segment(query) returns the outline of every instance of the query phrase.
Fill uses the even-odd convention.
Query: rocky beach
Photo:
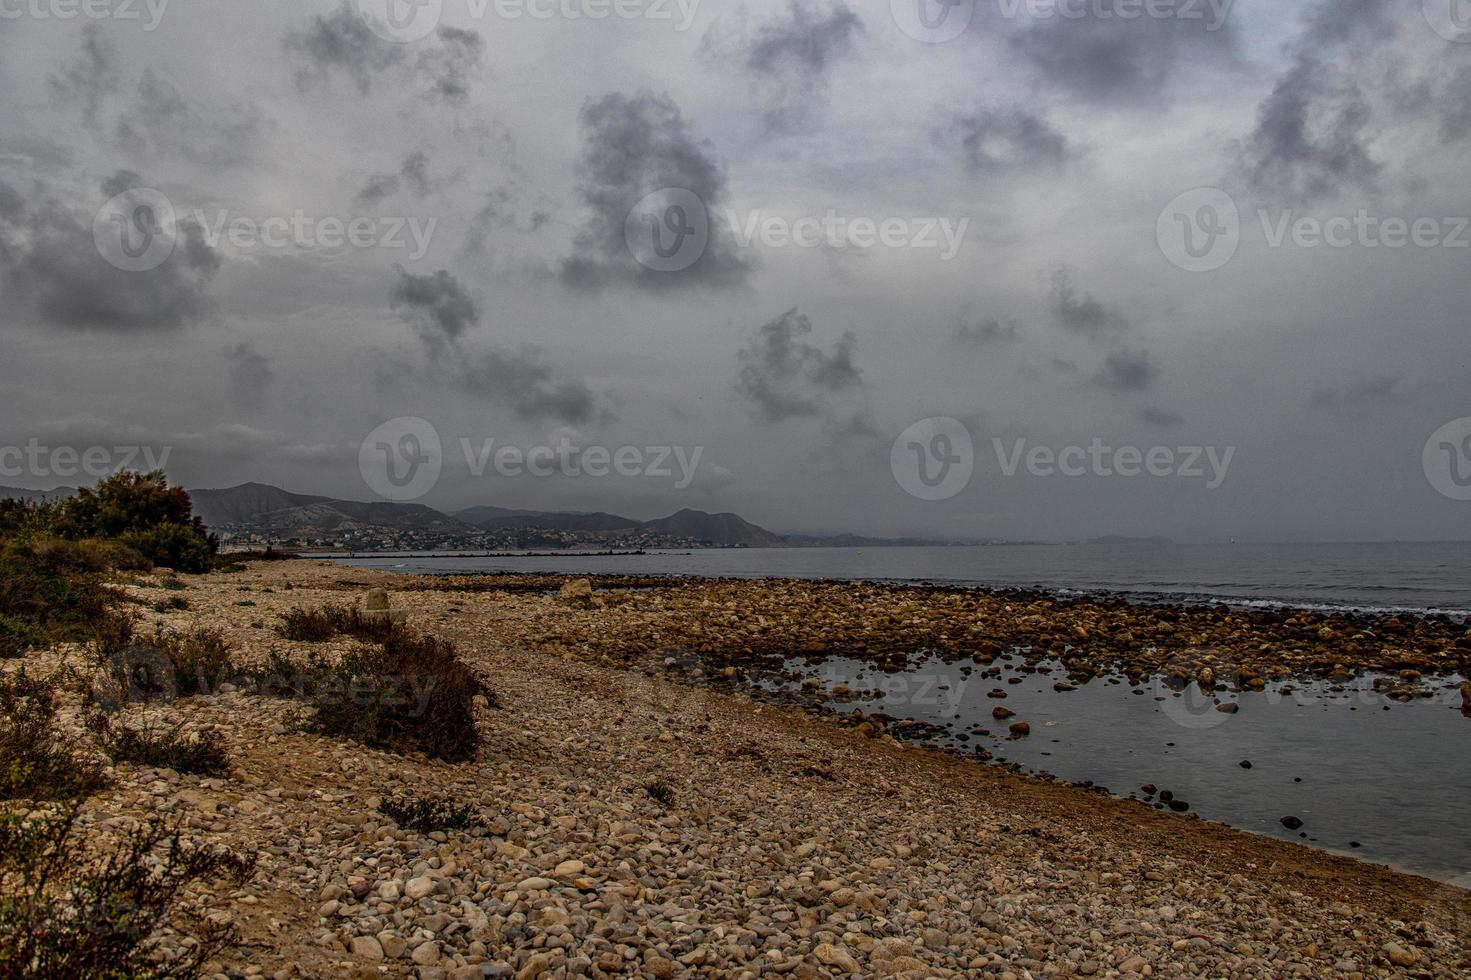
[[[1068,688],[1101,676],[1160,677],[1207,692],[1254,691],[1269,683],[1343,680],[1368,669],[1393,678],[1385,693],[1406,701],[1457,688],[1471,659],[1471,631],[1449,618],[1127,605],[1018,593],[821,583],[530,576],[408,577],[314,561],[275,561],[202,576],[137,575],[122,586],[147,629],[220,631],[236,671],[210,694],[121,705],[118,716],[218,735],[230,758],[228,773],[208,777],[127,764],[108,765],[109,786],[86,802],[81,823],[100,833],[155,814],[182,821],[189,837],[255,855],[254,875],[238,886],[193,888],[186,902],[203,919],[233,926],[238,936],[206,969],[221,976],[643,977],[1450,976],[1471,973],[1471,893],[1448,885],[1053,780],[1034,778],[916,743],[894,720],[831,706],[844,692],[772,689],[792,664],[841,656],[879,669],[901,667],[920,651],[986,675],[1003,661]],[[479,755],[457,764],[375,749],[312,731],[303,705],[259,691],[260,670],[350,653],[351,640],[289,641],[279,628],[291,611],[378,605],[388,592],[389,618],[448,642],[490,693],[474,702]],[[75,644],[27,657],[27,671],[84,676],[92,660]],[[437,798],[457,808],[444,829],[413,830],[401,803]],[[67,702],[60,721],[85,741],[80,705]],[[166,954],[188,948],[184,933],[163,933]]]

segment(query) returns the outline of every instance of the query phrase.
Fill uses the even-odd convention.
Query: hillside
[[[779,548],[787,545],[783,538],[732,513],[712,514],[688,509],[684,509],[669,517],[644,523],[642,528],[726,546],[763,547]]]

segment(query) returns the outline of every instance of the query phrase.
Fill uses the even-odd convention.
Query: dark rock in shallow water
[[[1169,805],[1172,810],[1176,812],[1184,812],[1190,810],[1190,805],[1185,801],[1176,799],[1170,801]]]
[[[992,713],[994,718],[999,720],[1009,718],[1014,716],[1015,712],[1003,706],[997,706]]]
[[[1296,830],[1302,827],[1304,823],[1299,817],[1289,815],[1281,818],[1281,824],[1286,828],[1290,830]]]
[[[1158,788],[1153,784],[1144,784],[1141,788],[1141,790],[1145,795],[1152,796],[1156,794]]]
[[[1245,769],[1249,769],[1253,768],[1252,763],[1248,760],[1244,760],[1239,763],[1241,768]]]
[[[1221,713],[1232,714],[1237,713],[1240,709],[1239,704],[1234,702],[1226,702],[1216,706],[1216,710]]]

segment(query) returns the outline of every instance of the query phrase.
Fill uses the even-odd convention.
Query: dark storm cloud
[[[559,377],[538,348],[524,347],[516,351],[495,349],[463,365],[465,387],[509,407],[518,418],[529,420],[553,420],[573,424],[612,420],[612,414],[601,406],[599,397],[581,381]]]
[[[827,395],[859,385],[862,373],[855,363],[856,338],[850,331],[840,337],[831,354],[804,341],[814,328],[810,319],[793,309],[761,327],[753,343],[739,352],[741,367],[736,387],[740,396],[749,402],[759,417],[768,422],[777,422],[796,417],[816,417],[827,413]]]
[[[813,11],[810,6],[791,0],[786,15],[767,23],[757,31],[749,46],[746,57],[746,66],[758,72],[776,74],[796,73],[811,76],[820,75],[837,59],[850,53],[856,36],[863,30],[860,18],[842,2],[835,3],[824,13]]]
[[[555,203],[541,193],[531,194],[516,182],[495,187],[485,194],[482,205],[471,219],[464,250],[468,254],[477,255],[483,253],[491,232],[504,227],[525,235],[538,231],[550,221],[554,213]],[[533,201],[522,200],[531,196]]]
[[[1229,18],[1221,22],[1209,3],[1196,5],[1201,18],[1140,16],[1128,19],[1087,14],[1078,17],[1054,16],[1030,19],[1029,25],[1009,38],[1012,49],[1031,67],[1042,84],[1063,89],[1076,100],[1089,102],[1150,104],[1168,100],[1178,76],[1231,67],[1238,62],[1238,37]]]
[[[66,327],[132,331],[176,328],[199,321],[211,307],[206,290],[222,263],[219,255],[205,241],[203,231],[195,222],[179,222],[174,252],[159,266],[147,271],[125,271],[105,261],[94,238],[91,213],[81,215],[39,192],[15,207],[16,191],[0,182],[0,197],[9,202],[0,216],[0,275],[9,294],[49,324]],[[140,183],[135,174],[123,172],[106,182],[103,194],[109,198]]]
[[[1055,271],[1052,278],[1050,298],[1051,311],[1059,323],[1070,330],[1086,335],[1096,337],[1124,330],[1129,327],[1129,323],[1121,314],[1105,305],[1088,292],[1079,292],[1073,282],[1073,274],[1071,270],[1064,268]]]
[[[1400,391],[1401,380],[1387,375],[1378,375],[1369,377],[1356,377],[1341,384],[1316,384],[1310,400],[1310,406],[1317,408],[1326,408],[1369,403],[1394,403],[1404,401],[1406,396]]]
[[[981,107],[972,113],[957,115],[950,123],[945,134],[958,141],[964,163],[973,174],[990,174],[1018,168],[1044,167],[1064,163],[1074,155],[1066,137],[1043,118],[1023,109],[1004,111]]]
[[[355,198],[356,203],[372,206],[398,194],[405,185],[417,196],[422,198],[428,195],[437,183],[428,177],[429,158],[423,151],[416,151],[406,158],[397,174],[383,173],[372,175]]]
[[[1146,406],[1137,413],[1139,418],[1148,424],[1163,427],[1176,427],[1182,425],[1185,420],[1180,414],[1152,406]]]
[[[1347,188],[1372,188],[1382,168],[1369,152],[1372,109],[1357,82],[1346,72],[1306,55],[1278,83],[1259,111],[1258,123],[1247,144],[1246,157],[1249,179],[1256,190],[1296,202],[1311,202]]]
[[[769,83],[763,119],[767,133],[788,133],[796,130],[811,117],[825,93],[828,73],[839,60],[852,55],[857,38],[863,31],[862,19],[841,1],[823,11],[792,0],[784,14],[764,24],[751,36],[736,42],[734,46],[745,70]]]
[[[469,327],[480,323],[479,307],[458,280],[446,270],[441,270],[432,275],[414,275],[395,265],[396,278],[391,291],[391,306],[405,321],[414,327],[433,351],[457,343]]]
[[[228,346],[224,351],[232,395],[236,403],[251,408],[259,406],[267,389],[274,383],[276,376],[269,359],[260,353],[247,341]]]
[[[222,167],[251,162],[260,154],[267,123],[258,108],[242,103],[207,105],[187,96],[172,83],[145,69],[139,83],[135,102],[118,118],[117,135],[120,143],[132,151],[175,155],[207,167]]]
[[[1309,203],[1347,189],[1372,189],[1383,167],[1372,155],[1374,111],[1360,78],[1375,64],[1365,50],[1390,42],[1398,28],[1389,6],[1377,0],[1327,0],[1313,9],[1296,44],[1292,62],[1258,110],[1257,124],[1243,148],[1243,166],[1254,189],[1293,202]]]
[[[1153,356],[1147,351],[1140,349],[1115,351],[1107,354],[1101,367],[1092,377],[1093,383],[1109,390],[1123,392],[1148,390],[1152,387],[1160,374],[1160,370]]]
[[[638,264],[625,242],[625,222],[638,201],[657,190],[680,189],[694,193],[713,217],[726,195],[726,177],[708,142],[694,138],[677,105],[668,96],[649,94],[631,96],[615,93],[585,104],[580,115],[585,141],[578,169],[578,193],[592,214],[574,241],[575,254],[562,262],[561,281],[575,289],[592,290],[623,284],[658,292],[697,286],[729,286],[743,283],[751,270],[747,262],[734,254],[734,247],[712,219],[708,244],[697,260],[678,272],[655,271]]]
[[[83,28],[81,51],[55,75],[49,81],[52,89],[59,99],[82,105],[85,121],[95,126],[102,103],[120,85],[120,76],[116,64],[116,50],[94,21]]]
[[[460,389],[509,408],[518,418],[530,420],[554,420],[573,424],[612,419],[612,413],[603,407],[599,398],[583,381],[559,376],[540,349],[531,345],[512,350],[497,347],[483,352],[470,351],[461,342],[468,329],[481,321],[478,306],[457,278],[443,269],[433,275],[415,276],[396,266],[397,278],[392,290],[391,305],[401,318],[416,329],[430,356],[430,384],[447,377]],[[407,364],[380,366],[380,372],[392,372],[411,378],[416,370]]]
[[[463,104],[468,99],[475,70],[479,67],[485,44],[478,32],[441,26],[434,36],[438,44],[420,48],[417,57],[410,58],[410,46],[386,40],[377,34],[348,0],[330,14],[314,16],[301,28],[289,30],[282,41],[285,51],[298,64],[297,81],[300,87],[326,83],[338,72],[352,80],[363,94],[369,93],[378,77],[391,73],[419,84],[421,97],[430,101]]]
[[[1013,340],[1019,336],[1020,330],[1019,324],[1009,321],[1004,324],[996,318],[988,318],[979,321],[961,320],[957,325],[957,338],[964,342],[976,345],[984,345]]]

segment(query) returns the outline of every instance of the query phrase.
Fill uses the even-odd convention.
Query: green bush
[[[384,799],[376,808],[400,827],[414,830],[423,833],[466,829],[482,825],[477,810],[444,797],[414,797],[401,796]]]
[[[51,812],[0,815],[0,937],[0,976],[22,980],[61,978],[195,978],[204,965],[236,940],[235,930],[189,916],[180,908],[184,886],[201,881],[245,882],[253,873],[255,859],[220,849],[183,843],[179,833],[159,822],[146,822],[118,839],[87,841],[77,829],[74,809],[64,806]],[[181,957],[166,961],[160,955],[157,933],[164,925],[192,935]]]
[[[298,667],[276,652],[268,668],[251,674],[261,694],[296,697],[316,708],[311,725],[323,734],[352,739],[371,746],[397,752],[418,752],[454,763],[473,758],[480,744],[474,720],[473,700],[478,694],[494,705],[495,696],[461,660],[451,643],[396,627],[382,644],[355,649],[335,664],[318,658]]]
[[[216,731],[189,736],[178,727],[162,731],[135,729],[124,725],[114,726],[107,724],[103,733],[103,747],[115,761],[206,776],[223,776],[229,773],[229,760],[224,740]]]
[[[385,615],[373,615],[353,606],[328,605],[319,610],[309,611],[297,607],[282,615],[283,623],[277,632],[285,639],[304,642],[326,642],[340,635],[347,635],[365,642],[383,643],[396,634],[404,632],[405,627]]]
[[[39,681],[22,672],[0,675],[0,800],[54,801],[84,798],[105,785],[101,767],[69,741],[56,725],[57,693],[53,683]]]

